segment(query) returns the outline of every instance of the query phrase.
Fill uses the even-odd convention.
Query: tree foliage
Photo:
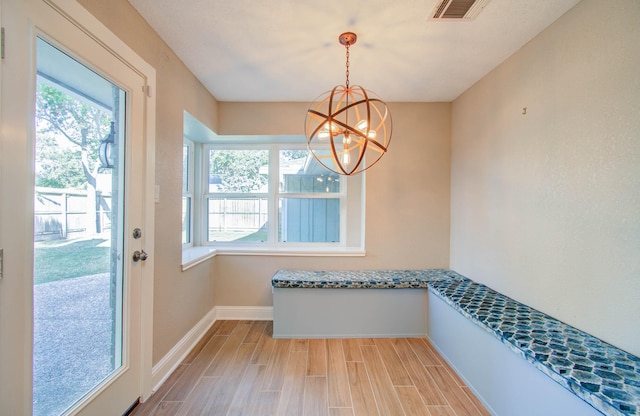
[[[98,152],[100,141],[109,131],[111,112],[71,96],[59,89],[39,81],[36,93],[36,125],[37,129],[36,150],[36,164],[37,168],[36,185],[59,188],[80,188],[87,184],[95,188],[95,176],[99,167]]]
[[[268,150],[211,150],[210,155],[210,167],[209,178],[210,184],[217,192],[238,193],[263,192],[268,182],[268,174],[269,154]],[[308,158],[308,150],[280,150],[280,163]]]
[[[261,167],[268,166],[269,159],[267,150],[212,150],[210,153],[210,173],[209,171],[210,185],[216,185],[216,190],[220,192],[241,193],[258,192],[267,185],[268,176],[266,171],[261,172]]]

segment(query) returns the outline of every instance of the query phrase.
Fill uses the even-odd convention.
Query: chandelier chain
[[[350,44],[348,43],[345,45],[346,49],[346,73],[345,71],[346,77],[346,87],[348,90],[349,86],[349,75],[350,73],[349,68],[350,64],[349,59],[349,50]]]

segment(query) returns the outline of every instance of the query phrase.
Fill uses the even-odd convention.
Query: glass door
[[[37,72],[35,112],[34,270],[33,307],[34,318],[33,341],[33,415],[56,415],[64,413],[123,365],[123,281],[124,166],[126,143],[126,92],[44,40],[38,37],[36,49]]]

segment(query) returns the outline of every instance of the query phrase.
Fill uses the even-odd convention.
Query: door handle
[[[143,250],[137,251],[139,250],[134,251],[134,252],[132,257],[134,262],[142,261],[146,261],[146,260],[148,257],[148,253],[147,253]]]

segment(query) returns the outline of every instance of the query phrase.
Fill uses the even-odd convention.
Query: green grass
[[[220,231],[213,231],[209,230],[209,241],[230,242],[263,242],[267,240],[267,231],[226,231],[228,232]]]
[[[82,240],[60,240],[39,242],[35,243],[34,262],[34,284],[37,284],[90,275],[109,272],[110,264],[110,250],[107,239],[97,238]]]

